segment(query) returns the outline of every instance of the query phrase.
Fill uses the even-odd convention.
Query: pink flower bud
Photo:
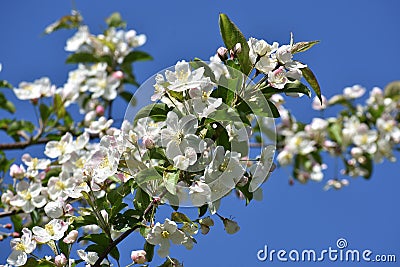
[[[219,49],[218,47],[217,54],[222,61],[224,61],[228,59],[227,55],[228,51],[228,49],[224,47],[220,47]]]
[[[73,215],[74,209],[72,205],[70,204],[66,204],[65,207],[65,212],[71,215]]]
[[[120,80],[124,77],[124,73],[121,71],[116,71],[112,73],[112,77],[116,79]]]
[[[10,176],[14,178],[21,179],[23,178],[25,173],[23,168],[21,165],[21,167],[15,164],[13,164],[10,168]]]
[[[20,234],[18,232],[14,232],[10,235],[15,238],[21,237],[20,236]]]
[[[76,230],[72,230],[72,231],[68,233],[68,234],[63,240],[63,242],[67,244],[71,244],[75,242],[77,239],[78,235],[78,231]]]
[[[136,251],[132,251],[131,253],[131,257],[132,261],[133,261],[138,264],[142,264],[146,262],[147,261],[146,256],[146,252],[143,250],[138,250]]]
[[[150,149],[154,148],[155,144],[153,139],[150,137],[146,136],[144,137],[143,138],[143,143],[147,149]]]
[[[242,50],[242,48],[241,43],[236,43],[236,45],[235,45],[233,50],[235,55],[236,54],[237,54],[241,52]]]
[[[7,229],[11,229],[12,228],[12,224],[10,223],[8,223],[3,226],[3,227]]]
[[[61,253],[62,254],[57,255],[55,258],[55,264],[57,267],[61,267],[66,265],[67,263],[67,259],[65,255]]]
[[[103,116],[104,114],[105,109],[104,108],[102,105],[98,105],[97,107],[96,105],[96,114],[99,116]]]

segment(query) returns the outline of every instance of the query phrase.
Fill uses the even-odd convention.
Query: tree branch
[[[48,142],[53,140],[46,137],[44,137],[37,140],[33,140],[35,139],[24,141],[11,143],[7,143],[1,144],[0,142],[0,150],[10,150],[23,149],[29,146],[33,145],[44,144]],[[100,136],[97,134],[90,134],[90,139],[98,138]],[[79,136],[76,134],[72,133],[72,134],[74,137]],[[61,132],[63,133],[59,133],[60,136],[64,135],[65,133]]]
[[[13,210],[15,211],[8,211],[0,212],[0,218],[2,218],[10,216],[21,213],[23,213],[23,211],[21,210],[17,211]]]
[[[47,138],[42,138],[35,141],[31,141],[31,140],[19,142],[12,143],[8,143],[0,144],[0,150],[8,150],[23,149],[31,145],[43,144],[48,142],[51,140]]]

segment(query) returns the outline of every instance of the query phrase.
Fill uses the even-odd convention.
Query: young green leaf
[[[321,103],[322,105],[322,101],[321,92],[320,86],[313,72],[307,67],[301,69],[303,76],[309,84],[313,89]]]
[[[312,47],[320,41],[317,40],[312,41],[300,42],[294,44],[291,49],[291,53],[293,54],[306,51]]]
[[[252,65],[249,57],[249,53],[250,49],[244,36],[238,28],[229,18],[226,14],[220,14],[219,19],[220,32],[223,40],[227,49],[233,49],[237,43],[241,43],[241,51],[238,55],[239,63],[240,61],[241,70],[247,77],[252,69]]]

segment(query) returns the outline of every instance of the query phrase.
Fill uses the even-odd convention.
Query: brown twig
[[[19,142],[9,143],[0,144],[0,150],[8,150],[23,149],[31,145],[43,144],[48,142],[51,141],[47,138],[42,138],[35,141],[29,141],[31,140]]]
[[[14,215],[20,213],[22,213],[22,209],[21,211],[8,211],[0,212],[0,218],[2,218]]]

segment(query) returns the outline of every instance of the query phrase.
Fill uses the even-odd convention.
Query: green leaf
[[[69,29],[78,28],[80,25],[83,19],[79,12],[75,10],[73,10],[71,15],[67,15],[62,17],[58,20],[45,28],[44,34],[49,34],[58,30],[63,29]]]
[[[337,123],[330,124],[328,127],[328,132],[331,139],[336,142],[340,145],[342,144],[342,126],[339,124],[341,123],[335,122]]]
[[[296,82],[293,82],[285,84],[285,86],[283,90],[283,92],[288,93],[301,93],[306,95],[309,97],[311,97],[311,92],[309,88],[307,86],[300,82],[298,81],[294,81]]]
[[[69,246],[69,245],[63,242],[62,239],[58,241],[58,246],[60,250],[60,252],[64,254],[68,259],[69,256],[69,251],[70,253]]]
[[[365,153],[364,156],[366,160],[362,163],[360,163],[360,165],[363,169],[367,170],[367,173],[364,175],[362,176],[366,179],[370,179],[373,172],[373,160],[370,154]]]
[[[137,100],[133,99],[133,95],[132,93],[127,91],[124,91],[119,94],[127,103],[129,103],[134,106],[136,105],[136,101]]]
[[[313,89],[320,101],[322,105],[322,101],[321,92],[320,86],[313,72],[307,67],[301,69],[303,76],[309,84]]]
[[[155,103],[146,106],[139,111],[136,115],[133,124],[136,125],[138,120],[142,118],[150,117],[152,119],[157,122],[160,121],[165,121],[167,116],[167,114],[170,110],[170,109],[166,104],[160,103]]]
[[[172,221],[183,223],[183,222],[192,223],[192,222],[185,214],[178,212],[173,212],[171,215],[171,220],[174,220]]]
[[[67,57],[66,62],[68,64],[87,63],[95,63],[99,62],[99,59],[94,55],[92,53],[80,52],[81,53],[76,53],[72,54]]]
[[[74,218],[73,223],[73,224],[75,227],[76,228],[80,228],[82,226],[93,224],[98,224],[98,220],[97,219],[94,215],[90,214],[90,215],[79,216]]]
[[[50,116],[52,111],[51,112],[51,108],[42,103],[43,104],[40,104],[39,108],[40,116],[43,122],[46,122]]]
[[[291,49],[291,53],[293,54],[306,51],[312,47],[316,44],[320,42],[321,41],[315,40],[314,41],[310,41],[300,42],[293,44],[292,48]]]
[[[11,101],[7,100],[3,93],[0,92],[0,108],[5,110],[11,113],[15,113],[16,109],[14,105]]]
[[[154,250],[155,246],[151,244],[146,241],[144,245],[144,249],[146,252],[146,257],[148,262],[151,262],[153,258],[154,254]]]
[[[135,197],[133,201],[133,202],[135,209],[143,212],[147,208],[151,201],[151,199],[149,195],[143,190],[139,187],[136,190]]]
[[[62,118],[64,117],[66,112],[65,109],[61,96],[62,95],[56,94],[54,96],[53,106],[58,118]]]
[[[199,218],[204,216],[206,213],[208,209],[208,204],[206,204],[198,208],[198,216]]]
[[[141,212],[136,210],[131,209],[127,209],[123,214],[120,213],[116,214],[115,219],[111,220],[111,222],[113,225],[115,230],[120,231],[120,230],[134,227],[136,224],[140,223],[141,214],[143,214]]]
[[[110,240],[105,233],[102,233],[98,234],[89,234],[82,236],[78,239],[78,243],[79,242],[83,240],[90,241],[96,244],[98,244],[104,246],[108,246],[106,245],[110,243]]]
[[[240,61],[241,70],[247,77],[252,69],[252,65],[249,56],[249,47],[246,39],[236,25],[230,20],[226,14],[220,14],[219,19],[220,32],[223,40],[227,49],[233,49],[236,44],[239,43],[241,44],[241,51],[238,55],[239,63]]]
[[[384,93],[385,97],[394,99],[395,100],[399,99],[400,95],[400,81],[394,81],[390,83],[384,88]]]
[[[136,175],[135,173],[135,179],[136,183],[140,186],[148,182],[158,180],[162,180],[162,175],[159,174],[155,168],[150,168],[139,171]]]
[[[109,27],[124,28],[126,27],[126,22],[122,20],[120,13],[116,12],[114,12],[105,20],[107,24]]]
[[[243,186],[239,186],[235,187],[244,195],[246,201],[246,205],[248,205],[253,198],[253,192],[251,192],[249,191],[250,181]]]
[[[24,267],[53,267],[57,266],[53,263],[49,261],[43,259],[39,260],[33,259],[35,258],[30,257],[24,265],[21,266]]]
[[[195,58],[194,60],[190,62],[191,67],[195,69],[197,69],[203,67],[204,69],[204,75],[205,77],[209,77],[211,80],[211,81],[216,83],[217,82],[215,77],[214,73],[207,63],[206,63],[200,59],[199,58]]]
[[[148,61],[153,60],[153,57],[149,54],[145,52],[136,50],[134,51],[132,51],[126,56],[125,57],[122,64],[129,64],[133,62],[142,61]]]
[[[22,218],[18,215],[12,215],[11,218],[11,220],[13,224],[14,228],[14,232],[21,233],[21,232],[23,228]]]
[[[13,87],[8,81],[4,80],[0,80],[0,88],[6,88],[13,89]]]
[[[176,185],[179,179],[180,171],[175,171],[177,172],[171,172],[165,173],[164,178],[165,176],[165,180],[164,182],[165,186],[168,191],[169,192],[174,195],[176,194]]]

